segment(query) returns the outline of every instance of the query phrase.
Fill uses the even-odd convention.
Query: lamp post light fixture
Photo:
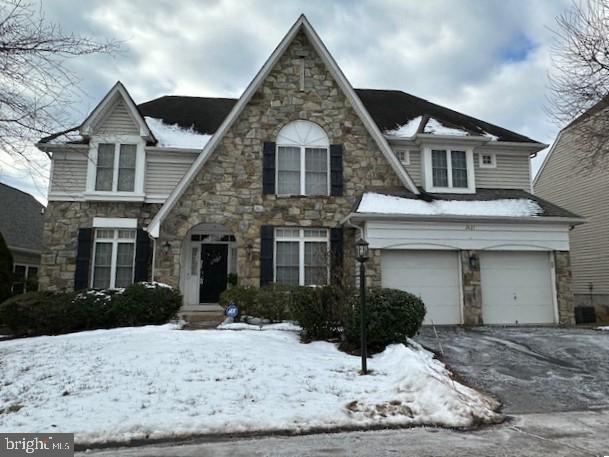
[[[368,374],[367,363],[367,327],[366,304],[366,293],[365,270],[365,264],[369,257],[369,253],[368,251],[369,245],[362,237],[356,244],[356,258],[360,265],[360,304],[361,348],[361,371],[363,375]]]
[[[167,241],[165,241],[165,242],[162,246],[161,250],[163,255],[166,256],[170,253],[171,248],[171,244]]]

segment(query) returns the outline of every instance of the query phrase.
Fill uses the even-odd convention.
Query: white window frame
[[[23,293],[28,292],[27,285],[29,279],[31,278],[30,269],[35,267],[37,271],[36,276],[38,276],[40,269],[39,265],[17,262],[13,264],[13,269],[12,273],[13,275],[17,272],[15,271],[17,267],[24,267],[25,271],[23,279]],[[11,293],[14,293],[14,282],[12,282],[11,287]]]
[[[97,250],[97,243],[112,243],[112,249],[110,275],[110,283],[108,289],[115,289],[116,281],[117,256],[118,250],[118,244],[124,244],[131,243],[134,245],[133,250],[133,259],[131,285],[134,281],[136,253],[136,246],[137,230],[132,228],[117,228],[99,227],[94,229],[93,253],[92,258],[90,280],[90,286],[92,289],[94,284],[95,262],[95,258]],[[119,238],[119,230],[129,230],[134,232],[133,238]],[[98,237],[99,230],[110,231],[108,230],[113,230],[113,238],[102,238]]]
[[[395,149],[395,154],[399,161],[404,165],[410,165],[410,150],[406,149],[397,149],[396,151]],[[403,153],[403,157],[401,156]]]
[[[101,135],[92,138],[89,145],[89,157],[87,171],[87,180],[86,191],[84,195],[85,199],[94,200],[142,201],[144,198],[144,185],[145,163],[146,158],[145,149],[145,143],[141,136],[134,135]],[[98,149],[99,144],[110,143],[115,145],[112,191],[100,191],[95,189],[97,170]],[[134,191],[117,191],[120,154],[120,148],[121,144],[130,144],[136,146],[136,159],[134,185]]]
[[[283,144],[276,144],[275,163],[275,193],[279,196],[290,196],[294,195],[303,196],[330,195],[331,184],[330,181],[330,160],[329,147],[324,145],[302,145],[302,146]],[[278,179],[279,175],[279,149],[283,147],[288,148],[299,148],[300,150],[299,154],[300,164],[300,194],[280,194],[278,190],[279,183]],[[325,194],[306,194],[306,148],[324,149],[326,150],[327,178],[327,188]]]
[[[424,182],[426,191],[436,193],[475,193],[475,178],[473,152],[473,147],[461,147],[453,146],[449,147],[445,145],[436,145],[432,146],[427,146],[424,150]],[[468,188],[452,187],[452,151],[465,151],[466,157],[467,174],[468,184]],[[433,181],[432,150],[441,150],[446,151],[447,159],[448,187],[442,187],[434,186]]]
[[[479,152],[478,155],[479,163],[479,167],[482,168],[496,168],[496,154],[493,152]],[[485,164],[483,160],[484,155],[485,156],[489,156],[491,159],[491,163],[489,164]]]
[[[317,227],[276,227],[274,232],[273,255],[273,282],[276,282],[277,272],[277,242],[299,242],[299,285],[304,287],[305,277],[305,242],[325,242],[327,247],[328,258],[327,267],[327,275],[326,284],[329,284],[330,276],[330,263],[329,259],[330,249],[329,229]],[[325,230],[327,236],[323,237],[305,237],[304,234],[305,230]],[[278,230],[298,230],[299,234],[298,236],[278,236]],[[310,285],[313,287],[316,285]]]

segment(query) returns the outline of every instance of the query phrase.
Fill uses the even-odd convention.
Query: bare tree
[[[552,50],[552,68],[550,72],[550,88],[549,113],[561,128],[577,120],[570,128],[576,134],[583,167],[588,169],[606,161],[609,142],[609,113],[605,110],[609,105],[609,0],[576,0],[570,9],[559,16],[556,20],[555,36],[556,40]]]
[[[27,159],[25,152],[31,145],[42,137],[66,128],[66,123],[71,122],[70,116],[73,103],[80,98],[77,76],[68,68],[68,61],[74,57],[103,53],[110,53],[118,49],[118,44],[113,41],[99,42],[89,38],[65,32],[56,24],[47,21],[41,8],[23,0],[0,0],[0,150]]]

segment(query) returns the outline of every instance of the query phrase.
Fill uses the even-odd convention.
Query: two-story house
[[[47,251],[42,260],[41,285],[45,289],[121,287],[135,281],[150,279],[181,287],[187,305],[216,302],[231,273],[240,284],[257,286],[277,282],[315,286],[339,280],[355,282],[355,243],[362,234],[372,249],[367,271],[369,284],[406,290],[421,296],[427,305],[427,324],[572,323],[568,231],[581,218],[530,194],[530,160],[545,144],[399,91],[353,89],[306,18],[301,15],[238,100],[169,96],[136,105],[123,85],[118,82],[79,127],[42,140],[37,147],[52,153],[53,163],[44,235]]]
[[[560,131],[534,180],[534,193],[543,198],[548,198],[566,208],[586,218],[586,223],[576,227],[570,233],[570,239],[573,281],[572,285],[575,301],[576,315],[579,322],[609,322],[609,202],[607,198],[609,194],[609,175],[607,171],[607,153],[606,130],[609,113],[609,96],[606,96],[584,113],[575,119]]]

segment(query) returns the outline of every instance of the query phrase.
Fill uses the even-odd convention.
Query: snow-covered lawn
[[[193,434],[283,430],[304,431],[308,429],[373,424],[433,424],[458,427],[500,420],[496,401],[452,380],[444,365],[414,343],[412,347],[394,344],[368,362],[374,374],[359,376],[359,358],[342,353],[332,344],[324,342],[302,344],[292,326],[286,324],[263,331],[251,329],[182,331],[171,325],[92,331],[52,337],[41,337],[0,342],[0,429],[4,432],[76,432],[76,442],[88,443],[146,438],[178,437]]]

